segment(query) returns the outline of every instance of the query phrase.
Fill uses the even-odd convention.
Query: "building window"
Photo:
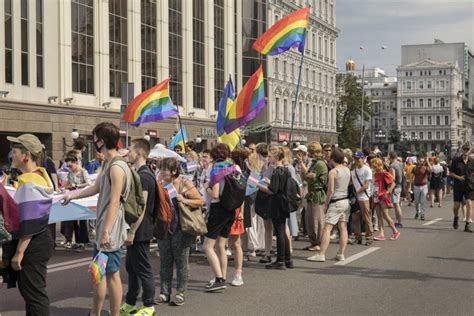
[[[182,53],[183,55],[182,46],[182,2],[178,0],[170,0],[168,13],[169,19],[169,73],[171,77],[169,88],[170,97],[175,105],[180,106],[182,105],[183,92],[182,85]]]
[[[405,127],[407,124],[407,117],[403,117],[402,122],[404,123],[402,123]]]
[[[308,67],[305,72],[305,78],[306,86],[309,87],[309,74],[310,72]]]
[[[288,104],[287,99],[284,99],[283,104],[283,119],[284,121],[288,121]]]
[[[314,126],[318,125],[317,124],[317,118],[316,111],[316,107],[317,106],[313,105],[312,113],[313,117],[313,120],[312,121]]]
[[[432,138],[432,132],[428,132],[427,135],[428,140],[431,140]]]
[[[428,108],[430,108],[432,107],[432,99],[429,98],[428,101],[428,106],[427,104]]]
[[[327,93],[328,89],[328,76],[326,73],[325,78],[324,92],[325,90]]]
[[[4,0],[4,24],[5,30],[4,28],[5,48],[5,83],[13,83],[13,23],[12,4],[12,0]]]
[[[316,52],[316,48],[317,46],[316,43],[317,45],[316,40],[316,34],[314,33],[312,33],[312,50],[315,54]]]
[[[331,109],[331,128],[334,128],[335,126],[335,120],[334,113],[334,109]]]
[[[406,84],[407,90],[411,90],[412,86],[411,85],[411,81],[407,81]]]
[[[275,58],[274,61],[274,77],[278,79],[279,75],[279,62],[278,58]]]
[[[297,79],[295,73],[295,65],[294,62],[291,66],[291,75],[293,81],[294,79],[295,83]]]
[[[419,99],[419,107],[422,108],[424,107],[423,100],[424,99]]]
[[[313,87],[314,89],[316,86],[316,72],[314,69],[312,72]]]
[[[214,3],[214,47],[215,61],[214,65],[215,73],[215,98],[214,102],[216,111],[218,109],[218,105],[222,91],[225,85],[224,62],[224,4],[223,0],[216,0]]]
[[[445,82],[446,81],[442,80],[440,82],[440,87],[441,89],[445,89]]]
[[[385,128],[386,124],[386,118],[382,118],[382,126],[384,126]]]
[[[311,122],[310,117],[310,109],[309,104],[306,104],[306,115],[305,122],[309,124]]]
[[[419,139],[422,140],[424,139],[424,133],[423,132],[419,132]]]
[[[444,137],[447,141],[449,138],[449,132],[447,131],[445,131],[444,136]]]
[[[328,109],[326,106],[325,111],[325,118],[326,124],[324,125],[329,126],[329,123],[331,122],[328,122],[329,118],[328,113]]]
[[[157,25],[156,2],[151,0],[141,0],[141,85],[142,92],[152,87],[157,84],[157,43],[156,39],[157,35]]]
[[[412,105],[411,100],[412,99],[407,99],[407,108],[411,108]]]
[[[440,122],[440,116],[436,116],[436,125],[440,126],[438,125],[442,124]]]
[[[127,19],[127,1],[109,1],[109,57],[110,79],[110,96],[115,97],[121,97],[121,84],[128,82],[128,42]]]
[[[277,98],[275,100],[275,120],[277,120],[277,122],[280,118],[280,100],[281,99]]]
[[[374,126],[375,128],[379,128],[379,119],[377,118],[375,118],[374,122]]]
[[[394,118],[390,118],[390,126],[393,127],[394,125]]]
[[[28,11],[29,7],[28,4],[28,0],[21,0],[21,59],[21,79],[22,85],[29,85],[29,47],[28,42],[29,36],[28,27],[29,23],[28,18]]]
[[[299,103],[298,112],[298,122],[303,123],[304,123],[304,119],[303,116],[304,112],[303,110],[303,106],[302,102]]]
[[[442,98],[440,100],[440,105],[441,107],[445,107],[445,100],[446,99]]]
[[[419,81],[419,89],[423,89],[423,81]]]
[[[325,51],[324,55],[327,59],[329,57],[328,48],[328,41],[329,40],[325,39]]]
[[[419,125],[424,125],[423,118],[423,116],[419,116]]]
[[[331,42],[330,47],[330,54],[331,54],[330,56],[333,61],[334,57],[334,43]]]
[[[322,37],[320,36],[318,37],[319,41],[318,50],[320,57],[322,57]]]
[[[436,139],[439,140],[441,139],[441,135],[440,131],[436,131]]]
[[[193,108],[205,109],[205,61],[204,53],[205,55],[204,42],[204,16],[205,0],[196,0],[192,2],[193,8]],[[217,87],[222,91],[224,87]],[[278,63],[277,59],[274,63]]]
[[[414,139],[416,135],[416,133],[415,132],[411,132],[411,139]]]
[[[450,125],[449,122],[449,116],[445,116],[444,119],[444,125]]]
[[[36,54],[37,76],[36,81],[37,87],[44,87],[44,78],[43,55],[44,57],[43,48],[43,0],[36,0]]]
[[[411,116],[411,125],[413,126],[417,125],[415,123],[415,117],[413,116]]]
[[[287,61],[283,61],[283,80],[286,80],[287,76]]]
[[[73,0],[71,9],[71,13],[72,59],[72,90],[75,92],[94,94],[94,12],[93,1],[87,1]],[[115,34],[113,19],[110,17],[110,37]],[[111,89],[113,82],[111,78]],[[118,33],[120,36],[120,28],[119,28]],[[120,83],[118,88],[120,91]]]
[[[323,125],[323,119],[322,114],[323,116],[322,110],[322,106],[319,106],[319,126],[322,127]]]
[[[320,91],[322,91],[322,75],[321,71],[318,75],[318,86]]]
[[[427,82],[427,89],[431,89],[432,87],[432,82],[433,81],[429,80]]]

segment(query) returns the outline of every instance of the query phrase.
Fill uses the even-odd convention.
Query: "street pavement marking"
[[[343,266],[348,264],[362,257],[367,255],[380,249],[380,247],[371,247],[361,252],[347,258],[343,261],[340,261],[336,263],[334,264],[337,265]]]
[[[91,260],[91,258],[82,258],[80,259],[74,260],[63,262],[58,263],[54,264],[48,265],[48,269],[56,268],[57,267],[64,266],[77,263]]]
[[[442,220],[444,218],[437,218],[433,220],[425,223],[422,225],[425,226],[431,225],[437,222]]]
[[[51,269],[48,269],[48,273],[51,273],[66,270],[83,266],[89,265],[92,260],[92,258],[87,258],[87,261],[74,264],[63,266]]]

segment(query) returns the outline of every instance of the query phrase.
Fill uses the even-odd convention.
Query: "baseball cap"
[[[361,158],[364,158],[365,156],[363,152],[359,151],[358,151],[354,154],[354,158],[359,158],[357,159]]]
[[[294,151],[301,151],[307,153],[307,146],[303,145],[301,145],[297,146],[297,147],[292,150]]]
[[[463,145],[462,147],[463,151],[465,149],[471,149],[471,148],[470,144],[467,144],[467,143]]]
[[[12,143],[20,144],[24,146],[29,152],[36,156],[42,152],[45,148],[44,146],[36,136],[31,134],[23,134],[18,137],[7,136],[7,140]]]

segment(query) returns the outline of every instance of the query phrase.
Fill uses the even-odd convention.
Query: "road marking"
[[[425,226],[431,225],[437,222],[442,220],[444,218],[437,218],[433,220],[425,223],[422,225]]]
[[[64,266],[77,263],[91,260],[91,258],[87,257],[89,258],[83,258],[75,260],[68,261],[54,264],[48,265],[48,269],[56,268],[57,267]]]
[[[51,269],[48,269],[48,273],[51,273],[66,270],[75,268],[83,266],[89,265],[92,260],[92,258],[87,258],[87,261],[78,263],[65,266],[63,266]]]
[[[336,263],[334,264],[337,265],[343,266],[348,264],[367,255],[380,249],[380,247],[371,247],[361,252],[347,258],[343,261],[340,261]]]

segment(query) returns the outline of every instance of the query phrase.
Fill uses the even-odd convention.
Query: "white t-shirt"
[[[356,168],[351,172],[352,174],[352,181],[356,190],[357,191],[362,187],[366,180],[372,181],[373,177],[372,176],[372,170],[366,165],[364,165],[360,168]],[[367,194],[363,192],[358,194],[358,200],[361,200],[368,201],[371,194],[370,189],[370,185],[369,188],[366,190]],[[357,177],[358,176],[360,183],[357,178]],[[356,175],[355,172],[357,172],[357,176]]]

